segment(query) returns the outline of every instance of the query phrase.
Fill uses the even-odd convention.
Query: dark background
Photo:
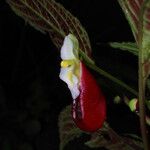
[[[58,124],[57,126],[58,116],[61,110],[72,102],[70,94],[66,85],[59,79],[60,61],[60,57],[59,52],[51,41],[48,35],[45,35],[36,30],[29,25],[25,25],[24,20],[14,14],[5,1],[0,1],[0,150],[58,150],[59,144]],[[137,58],[131,54],[110,48],[107,43],[111,41],[134,41],[131,31],[119,5],[116,0],[107,1],[89,0],[71,0],[59,0],[59,2],[75,16],[77,17],[88,32],[92,47],[93,53],[93,57],[97,64],[103,69],[126,82],[128,84],[137,89]],[[133,95],[109,81],[94,72],[92,72],[95,77],[101,85],[101,87],[107,98],[108,111],[107,120],[112,127],[119,133],[139,133],[139,126],[137,117],[129,111],[127,107],[122,104],[120,105],[113,105],[113,97],[120,94],[124,94],[131,97],[132,99]],[[83,145],[81,141],[79,145],[71,143],[71,148],[67,149],[89,149]],[[85,139],[76,139],[76,142],[81,140]]]

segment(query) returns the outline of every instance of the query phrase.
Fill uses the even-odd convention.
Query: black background
[[[63,108],[71,103],[71,96],[66,85],[59,78],[59,71],[60,59],[59,52],[53,44],[47,34],[45,35],[36,30],[29,25],[25,25],[24,20],[14,14],[13,12],[5,1],[0,1],[0,149],[4,150],[8,147],[15,150],[58,150],[59,144],[58,126],[57,123],[59,113]],[[135,88],[137,88],[137,58],[131,54],[110,48],[106,43],[113,41],[134,41],[131,31],[119,5],[116,0],[107,1],[89,0],[71,0],[59,0],[59,2],[75,16],[78,18],[87,31],[91,42],[93,53],[93,57],[97,64],[103,69],[116,76]],[[136,117],[130,113],[127,107],[122,105],[113,105],[113,97],[122,93],[131,97],[132,99],[133,95],[109,81],[93,72],[106,96],[108,105],[108,113],[107,120],[114,129],[119,133],[139,133],[139,125]],[[71,142],[71,149],[89,149],[81,144],[82,139],[77,139],[78,145]]]

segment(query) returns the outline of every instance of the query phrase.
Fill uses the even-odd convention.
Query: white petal
[[[62,80],[67,83],[68,86],[71,86],[72,82],[69,80],[68,76],[68,72],[72,71],[71,70],[70,68],[61,68],[59,76],[61,80]]]
[[[73,75],[72,79],[72,83],[69,79],[68,76],[68,72],[70,72],[71,70],[71,73],[73,68],[71,67],[69,68],[61,68],[60,75],[59,74],[60,79],[67,83],[68,87],[69,88],[73,99],[75,99],[79,96],[80,92],[79,90],[78,83],[79,82],[77,77],[74,75]]]
[[[77,53],[76,55],[78,48],[78,40],[75,38],[77,37],[75,37],[71,34],[69,34],[69,35],[65,37],[62,48],[61,49],[61,59],[63,60],[76,59],[77,55],[76,57]]]
[[[74,74],[73,79],[74,83],[73,86],[70,87],[68,86],[71,92],[72,96],[72,97],[74,100],[78,97],[80,93],[78,84],[78,80],[76,76]]]
[[[79,43],[77,39],[73,34],[69,34],[68,37],[72,40],[74,47],[75,50],[78,50],[79,48]]]

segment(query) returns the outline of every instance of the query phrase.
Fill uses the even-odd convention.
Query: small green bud
[[[115,104],[119,104],[121,101],[121,100],[120,96],[115,96],[114,98],[114,102]]]
[[[133,98],[133,99],[129,101],[128,105],[130,109],[132,112],[136,111],[137,107],[138,98],[137,100],[137,98]]]

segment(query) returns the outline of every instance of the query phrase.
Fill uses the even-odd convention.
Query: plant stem
[[[138,38],[139,54],[138,62],[139,68],[139,78],[138,82],[139,90],[139,111],[140,121],[141,133],[143,141],[144,146],[144,150],[150,150],[148,138],[146,125],[146,121],[145,106],[145,86],[146,80],[144,66],[145,59],[144,55],[144,51],[145,51],[143,47],[143,33],[144,35],[143,26],[143,18],[145,10],[146,7],[145,7],[148,1],[149,0],[145,0],[142,5],[140,13],[139,21],[138,32]]]
[[[143,75],[143,66],[139,58],[139,111],[140,121],[141,133],[143,141],[144,147],[145,150],[150,150],[149,145],[147,132],[146,121],[145,106],[145,79]]]
[[[145,106],[145,80],[142,73],[143,69],[143,66],[140,62],[139,60],[139,111],[140,121],[141,133],[143,141],[144,147],[145,150],[150,150],[149,145],[147,131],[146,125],[146,121]]]

